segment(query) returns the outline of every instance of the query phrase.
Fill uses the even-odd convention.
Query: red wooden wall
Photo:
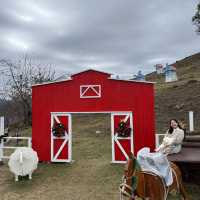
[[[121,111],[132,111],[133,115],[134,139],[134,149],[135,155],[140,148],[147,146],[153,150],[155,146],[155,134],[154,111],[154,89],[153,83],[149,83],[132,81],[127,81],[110,79],[110,74],[100,72],[93,70],[89,70],[71,76],[72,80],[57,82],[49,84],[37,85],[32,87],[32,141],[33,149],[36,150],[41,161],[50,161],[51,145],[50,146],[51,138],[51,132],[50,128],[51,118],[51,112],[86,112]],[[101,98],[80,98],[80,85],[101,85]]]

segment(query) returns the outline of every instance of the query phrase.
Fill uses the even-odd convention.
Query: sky
[[[153,71],[155,64],[162,63],[160,64],[172,63],[185,57],[196,53],[200,51],[200,35],[195,34],[195,27],[192,23],[191,19],[194,14],[198,0],[125,0],[21,0],[1,0],[0,25],[0,59],[21,59],[25,54],[45,66],[51,64],[58,74],[75,73],[90,68],[115,74],[136,74],[140,69],[145,74]]]

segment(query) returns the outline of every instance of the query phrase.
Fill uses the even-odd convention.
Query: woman
[[[168,155],[168,154],[179,153],[181,151],[181,147],[184,137],[184,131],[176,119],[172,119],[171,121],[170,119],[170,127],[166,133],[165,137],[164,138],[162,144],[154,151],[161,152]]]

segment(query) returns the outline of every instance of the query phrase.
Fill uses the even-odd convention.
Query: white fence
[[[4,151],[7,149],[13,150],[13,151],[17,148],[19,147],[17,146],[8,146],[8,142],[10,142],[12,140],[16,140],[16,144],[18,144],[18,140],[27,140],[26,146],[25,144],[24,147],[31,147],[32,145],[31,141],[31,137],[4,137],[0,139],[0,161],[1,163],[2,159],[9,159],[10,157],[11,156],[6,156]],[[0,118],[0,136],[3,136],[5,134],[4,123],[4,118],[2,115]]]
[[[27,140],[27,144],[23,146],[26,147],[31,147],[32,145],[31,141],[31,137],[3,137],[0,142],[0,161],[2,161],[2,159],[8,159],[11,157],[9,156],[5,156],[4,154],[4,150],[7,149],[12,149],[14,150],[20,146],[6,146],[7,142],[4,141],[7,140],[5,141],[10,140],[8,141],[13,140]]]

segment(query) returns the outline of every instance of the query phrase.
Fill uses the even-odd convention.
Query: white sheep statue
[[[32,180],[32,174],[35,169],[37,169],[38,162],[38,158],[37,154],[32,148],[28,147],[19,147],[14,151],[15,152],[11,154],[8,164],[11,172],[15,174],[15,181],[19,181],[18,176],[24,176],[28,175],[30,180],[31,178]]]

